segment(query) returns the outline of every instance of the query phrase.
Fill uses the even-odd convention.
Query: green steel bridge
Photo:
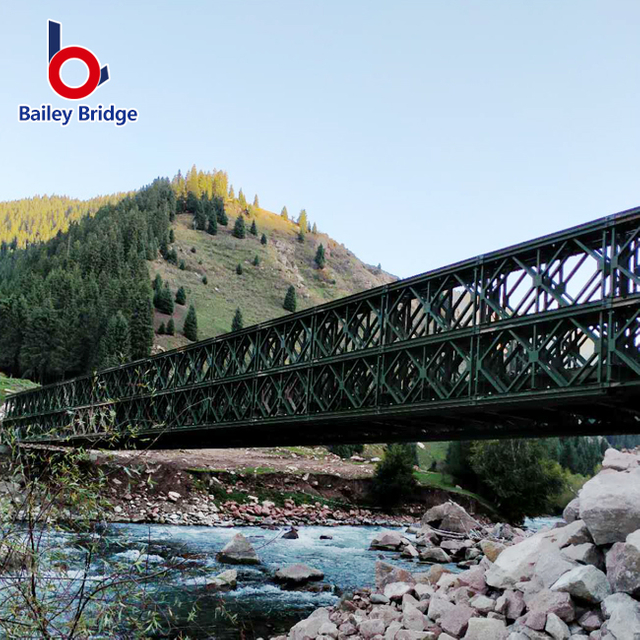
[[[214,447],[441,440],[501,437],[640,432],[640,212],[637,208],[238,331],[91,375],[9,396],[2,430],[26,442],[67,443],[105,443],[116,447],[136,434],[136,441],[158,447]]]

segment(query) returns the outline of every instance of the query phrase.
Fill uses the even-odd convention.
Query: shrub
[[[392,507],[411,497],[417,484],[413,468],[415,461],[415,445],[392,444],[387,447],[382,461],[377,464],[371,486],[372,498],[383,507]]]

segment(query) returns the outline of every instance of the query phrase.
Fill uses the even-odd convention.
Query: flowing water
[[[103,557],[97,558],[89,570],[92,579],[100,579],[114,567],[141,558],[146,570],[163,572],[163,578],[154,586],[159,600],[169,603],[178,614],[179,629],[193,639],[248,640],[284,634],[294,624],[317,608],[337,604],[341,595],[357,588],[374,586],[375,562],[380,559],[413,571],[428,570],[429,565],[416,563],[400,558],[398,553],[368,550],[371,540],[383,528],[342,526],[330,527],[300,527],[298,540],[282,539],[285,530],[271,531],[257,527],[221,528],[128,524],[109,525],[106,534],[106,545]],[[286,590],[275,583],[272,576],[278,568],[295,563],[303,563],[323,571],[325,575],[321,591]],[[239,531],[247,537],[259,554],[261,565],[221,565],[215,558],[217,552]],[[56,534],[55,546],[65,558],[66,571],[70,574],[79,569],[82,556],[77,550],[83,536],[75,534]],[[237,569],[237,589],[221,592],[211,588],[211,578],[228,569]],[[526,523],[532,529],[552,525],[558,519],[537,519]],[[198,604],[194,616],[188,617],[194,601]]]

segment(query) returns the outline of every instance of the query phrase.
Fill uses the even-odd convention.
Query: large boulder
[[[596,544],[601,545],[611,544],[624,541],[626,536],[640,528],[640,470],[628,473],[610,470],[606,470],[588,481],[583,487],[580,493],[580,517],[586,524]]]
[[[563,512],[563,518],[565,522],[570,523],[578,519],[579,519],[580,503],[579,498],[575,498],[568,503]]]
[[[450,501],[431,508],[422,516],[421,525],[431,525],[444,531],[459,533],[467,533],[474,529],[482,528],[480,524],[468,514],[466,510],[455,502]]]
[[[607,576],[614,592],[623,592],[636,597],[640,597],[640,529],[627,536],[625,544],[620,542],[613,545],[606,557],[606,564]]]
[[[370,550],[390,550],[394,551],[399,549],[409,541],[400,533],[395,531],[386,530],[377,534],[373,539],[370,545]]]
[[[278,569],[274,575],[275,581],[290,585],[297,586],[312,581],[322,580],[325,574],[320,570],[313,568],[301,563],[297,563]]]
[[[259,564],[260,561],[256,552],[251,544],[241,533],[237,533],[217,555],[218,561],[223,563],[238,564]]]
[[[586,601],[593,604],[599,603],[611,594],[611,587],[606,575],[602,571],[591,565],[581,565],[564,574],[551,588],[552,591],[566,592],[575,598]]]
[[[316,638],[324,624],[331,622],[329,616],[329,610],[325,608],[321,608],[316,610],[307,618],[299,622],[290,630],[288,640],[309,640],[309,638]]]
[[[624,471],[636,469],[640,463],[640,458],[635,454],[621,452],[613,448],[609,448],[605,452],[604,458],[602,464],[602,469],[613,469],[617,471]]]

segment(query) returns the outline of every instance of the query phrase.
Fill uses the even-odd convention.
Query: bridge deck
[[[640,208],[605,218],[239,331],[81,378],[8,397],[4,425],[24,441],[76,443],[115,434],[114,447],[133,433],[151,438],[154,446],[230,446],[451,439],[517,435],[640,432],[638,389],[640,382]]]

